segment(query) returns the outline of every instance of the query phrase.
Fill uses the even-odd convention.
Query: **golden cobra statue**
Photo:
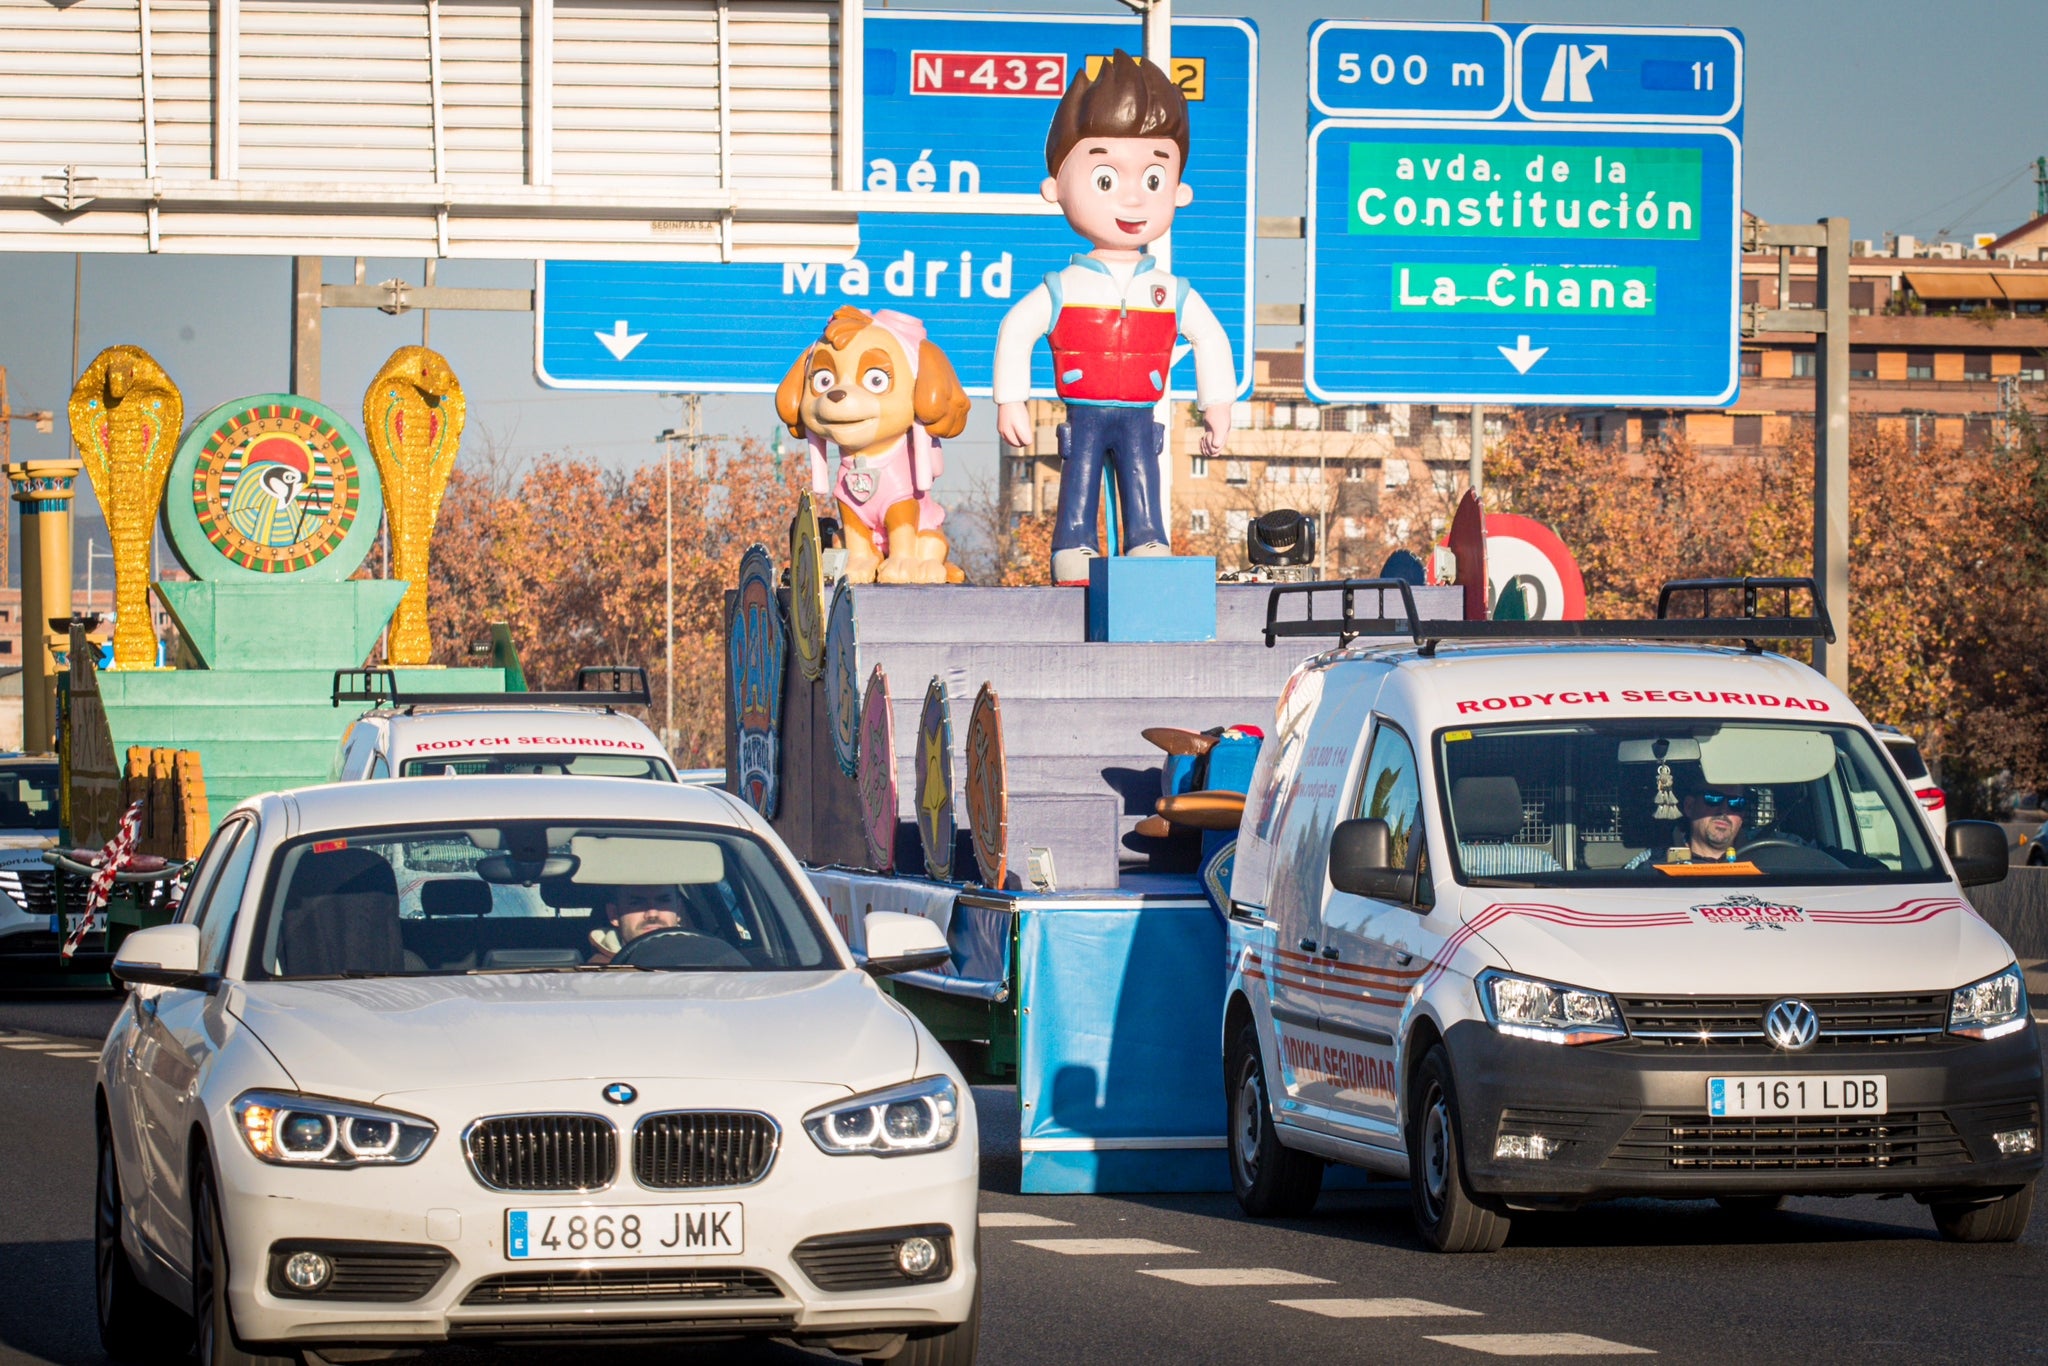
[[[71,430],[104,515],[110,539],[116,585],[115,670],[154,668],[158,658],[148,599],[148,577],[152,532],[183,423],[182,393],[154,358],[137,346],[118,345],[102,351],[78,378],[68,405]]]
[[[410,584],[395,613],[389,633],[388,662],[396,666],[429,664],[432,650],[427,609],[431,538],[441,501],[456,458],[466,415],[466,400],[455,374],[441,354],[420,345],[397,349],[378,372],[364,397],[364,429],[380,472],[392,546],[392,576]]]

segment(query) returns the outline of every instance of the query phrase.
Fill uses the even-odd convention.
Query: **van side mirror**
[[[1385,820],[1377,818],[1358,818],[1339,823],[1332,833],[1328,866],[1330,881],[1337,890],[1360,896],[1406,904],[1414,901],[1417,882],[1416,874],[1393,866],[1391,829]]]
[[[1954,820],[1947,825],[1945,845],[1961,887],[1992,884],[2005,880],[2009,870],[2009,853],[2006,832],[1996,823],[1975,820]]]

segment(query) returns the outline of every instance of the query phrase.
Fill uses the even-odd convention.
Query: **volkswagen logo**
[[[605,1087],[602,1094],[607,1101],[616,1105],[624,1105],[632,1103],[637,1097],[637,1090],[629,1084],[615,1082]]]
[[[1820,1024],[1816,1012],[1806,1003],[1797,999],[1788,998],[1777,1001],[1770,1006],[1763,1019],[1764,1032],[1774,1045],[1783,1051],[1798,1052],[1811,1047],[1819,1036]]]

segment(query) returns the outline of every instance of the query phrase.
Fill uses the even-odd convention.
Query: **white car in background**
[[[576,691],[466,694],[402,690],[389,669],[339,670],[334,684],[334,703],[374,702],[344,733],[328,775],[344,782],[415,776],[552,775],[635,778],[671,782],[678,780],[668,752],[649,727],[620,709],[647,706],[650,700],[644,671],[634,666],[581,668]],[[611,679],[609,690],[583,687],[600,676]]]
[[[202,1366],[282,1362],[297,1350],[771,1336],[907,1366],[971,1363],[978,1339],[977,1136],[969,1086],[928,1031],[877,987],[873,975],[932,965],[947,953],[938,927],[910,915],[872,915],[863,972],[784,846],[754,811],[717,790],[611,779],[479,777],[462,783],[341,784],[250,798],[226,817],[197,867],[181,922],[130,935],[114,969],[134,990],[108,1037],[98,1072],[96,1245],[99,1320],[106,1349],[119,1361],[171,1360],[195,1334]],[[621,887],[672,898],[682,925],[633,938],[603,966],[588,951],[610,897]]]
[[[1916,800],[1923,810],[1936,838],[1941,839],[1945,834],[1948,820],[1946,792],[1935,783],[1915,741],[1897,727],[1878,723],[1872,727],[1886,751],[1898,766]]]

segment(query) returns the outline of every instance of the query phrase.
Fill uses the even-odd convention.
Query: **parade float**
[[[183,396],[169,375],[141,348],[119,345],[100,353],[79,377],[70,402],[71,429],[106,519],[114,562],[116,610],[111,667],[101,670],[87,636],[95,622],[75,617],[47,657],[55,668],[54,723],[66,799],[48,895],[72,958],[111,897],[111,938],[168,910],[164,888],[203,847],[215,821],[252,793],[326,781],[339,742],[358,712],[334,704],[335,671],[359,668],[378,651],[408,694],[503,692],[510,671],[498,667],[452,670],[431,665],[426,585],[433,520],[460,445],[466,402],[447,360],[424,347],[400,347],[377,373],[363,399],[363,431],[334,409],[304,396],[265,392],[219,404],[186,427]],[[25,612],[64,632],[69,599],[46,572]],[[151,577],[153,531],[160,522],[184,575]],[[387,521],[390,539],[389,577],[360,575]],[[173,623],[175,646],[159,642],[150,622],[152,592]],[[23,501],[24,520],[55,521],[62,509]],[[68,541],[68,528],[40,527],[42,542]]]

